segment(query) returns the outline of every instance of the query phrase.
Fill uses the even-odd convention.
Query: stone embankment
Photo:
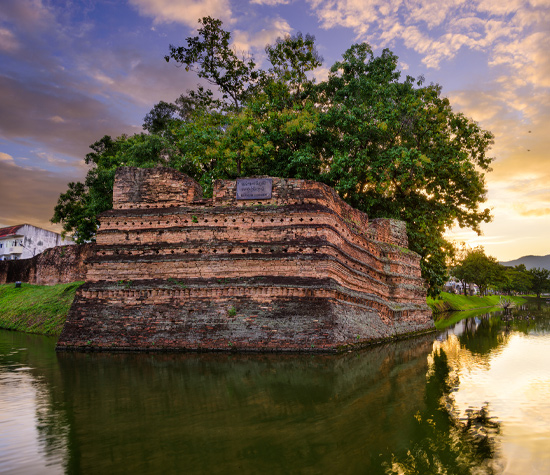
[[[333,351],[433,329],[431,313],[426,304],[426,292],[420,275],[419,256],[408,250],[405,225],[401,221],[381,219],[369,221],[367,215],[350,207],[329,187],[312,181],[271,178],[262,179],[269,189],[265,196],[254,192],[238,199],[239,189],[236,181],[215,181],[213,199],[202,199],[200,186],[190,178],[174,170],[163,168],[146,169],[122,168],[117,171],[112,209],[101,216],[94,256],[88,260],[87,283],[79,289],[58,344],[58,349],[139,350],[178,350]]]

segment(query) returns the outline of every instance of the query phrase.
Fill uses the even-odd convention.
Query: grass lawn
[[[15,288],[15,283],[0,285],[0,328],[47,335],[60,335],[77,288],[85,282],[75,282],[50,286],[31,285],[23,283],[20,288]]]
[[[497,307],[500,301],[501,296],[493,295],[483,297],[477,296],[468,296],[460,295],[444,292],[442,292],[437,299],[428,297],[427,302],[434,312],[437,313],[448,311],[458,311],[471,310],[475,309]],[[502,296],[502,297],[513,301],[517,304],[522,304],[528,301],[524,298],[515,296]]]

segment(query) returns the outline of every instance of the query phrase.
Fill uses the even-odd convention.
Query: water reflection
[[[524,349],[520,341],[533,346],[529,354],[550,350],[548,310],[543,306],[535,320],[519,317],[533,314],[534,309],[517,309],[517,318],[504,322],[498,314],[479,315],[441,333],[338,356],[185,354],[55,354],[51,340],[0,330],[0,427],[9,427],[17,436],[0,433],[0,468],[38,473],[224,473],[236,471],[243,473],[409,473],[506,473],[507,467],[524,468],[521,455],[510,456],[521,417],[505,405],[511,402],[490,388],[499,389],[494,371],[513,368],[513,384],[525,387],[509,357],[515,361]],[[542,425],[528,422],[543,443],[550,443],[548,433],[550,410],[543,401],[550,401],[550,377],[535,359],[522,359],[530,368],[528,397],[516,394],[513,402],[541,412]],[[544,456],[530,446],[530,456],[537,457],[540,470],[546,468]]]
[[[500,429],[500,424],[489,415],[489,409],[487,405],[477,410],[469,409],[464,420],[459,418],[451,393],[458,383],[456,379],[451,377],[451,372],[446,353],[437,347],[431,355],[431,363],[426,385],[425,408],[415,414],[416,432],[405,455],[393,454],[391,464],[386,464],[387,473],[404,474],[420,474],[441,473],[468,474],[472,473],[489,474],[497,473],[501,468],[498,461],[493,458],[496,452],[496,436]]]
[[[260,472],[281,473],[327,470],[339,472],[344,468],[354,474],[367,469],[380,472],[380,455],[387,452],[388,447],[404,447],[407,439],[402,437],[413,430],[413,415],[424,403],[424,376],[427,370],[426,354],[430,351],[432,339],[426,338],[401,343],[398,348],[390,345],[375,348],[367,354],[349,354],[341,356],[266,355],[114,355],[60,354],[59,361],[67,398],[66,407],[74,429],[71,436],[74,443],[69,468],[86,473],[93,471],[123,472],[129,470],[140,473],[184,471],[194,473]]]
[[[37,473],[59,473],[61,465],[66,458],[66,438],[67,422],[62,411],[52,400],[52,382],[56,381],[55,369],[57,365],[54,350],[55,341],[48,338],[14,332],[1,331],[0,339],[0,473],[20,474]],[[39,355],[43,356],[38,360],[33,359]]]

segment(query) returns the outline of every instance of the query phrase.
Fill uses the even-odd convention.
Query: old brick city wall
[[[117,171],[112,210],[101,215],[95,253],[88,261],[87,283],[79,289],[58,344],[58,349],[143,350],[195,350],[334,351],[408,334],[432,330],[433,325],[420,272],[418,255],[408,250],[404,222],[382,219],[369,221],[367,215],[350,207],[329,187],[312,181],[272,178],[272,197],[238,200],[236,181],[215,181],[213,199],[202,199],[199,184],[171,168],[122,168]]]
[[[29,259],[13,260],[0,261],[0,284],[12,283],[19,281],[32,284],[43,285],[51,285],[85,280],[86,274],[86,261],[93,253],[93,247],[90,243],[83,245],[69,245],[50,248],[40,254]]]

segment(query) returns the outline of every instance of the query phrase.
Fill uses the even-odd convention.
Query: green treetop
[[[173,103],[160,102],[146,115],[144,127],[150,134],[116,139],[109,149],[99,151],[85,184],[71,184],[68,191],[61,196],[53,219],[62,223],[66,232],[77,231],[77,240],[93,240],[95,216],[111,205],[104,197],[109,192],[116,165],[153,166],[158,163],[181,170],[199,181],[208,194],[213,179],[257,175],[311,179],[323,182],[335,188],[342,198],[371,217],[397,218],[406,221],[410,247],[421,255],[422,272],[433,294],[445,282],[447,260],[454,248],[444,237],[444,232],[456,224],[479,231],[480,223],[490,221],[489,209],[481,209],[486,193],[484,175],[489,169],[491,158],[486,155],[494,137],[462,114],[453,111],[448,99],[441,96],[441,86],[423,84],[423,79],[401,78],[397,56],[386,49],[377,57],[366,43],[352,45],[332,67],[327,80],[316,83],[310,74],[322,63],[312,36],[299,34],[285,37],[266,47],[268,69],[259,69],[249,54],[239,56],[231,48],[231,34],[222,29],[221,21],[207,17],[200,20],[199,36],[187,38],[185,46],[171,46],[167,61],[173,60],[209,83],[214,89],[199,86]],[[129,156],[140,151],[140,157]]]

